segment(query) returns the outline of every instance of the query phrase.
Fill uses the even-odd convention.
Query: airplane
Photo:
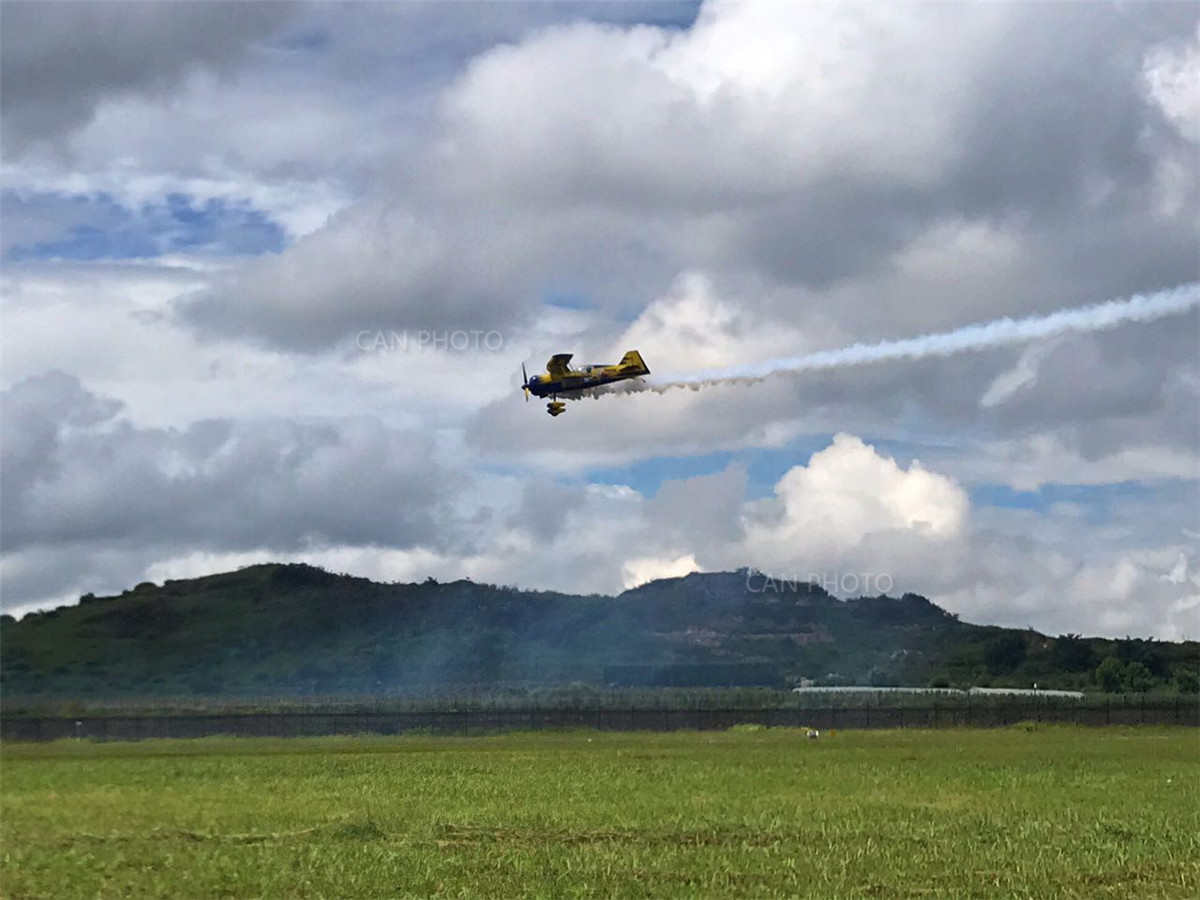
[[[614,365],[587,365],[574,369],[568,366],[573,354],[566,353],[553,355],[546,365],[547,374],[528,377],[522,362],[523,387],[527,402],[530,393],[540,398],[551,397],[547,407],[548,414],[555,417],[565,412],[565,403],[558,399],[559,395],[572,399],[576,399],[587,394],[590,390],[603,385],[644,376],[650,371],[637,350],[630,350],[624,354],[620,362]]]

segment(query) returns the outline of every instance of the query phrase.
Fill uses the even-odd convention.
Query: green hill
[[[79,604],[4,621],[0,630],[0,671],[4,702],[193,695],[243,696],[387,693],[449,686],[586,683],[640,685],[794,684],[809,678],[817,684],[1095,686],[1097,666],[1113,656],[1118,688],[1190,686],[1200,657],[1198,644],[1082,638],[967,624],[916,594],[838,600],[817,586],[780,584],[772,592],[745,572],[699,574],[653,582],[613,597],[534,592],[469,582],[385,585],[304,565],[267,564],[197,579],[143,584],[114,597],[84,596]]]

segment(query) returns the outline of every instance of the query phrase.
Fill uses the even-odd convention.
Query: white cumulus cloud
[[[965,490],[950,478],[925,470],[916,460],[907,470],[854,435],[838,434],[829,447],[813,455],[807,466],[797,466],[789,470],[776,485],[774,497],[749,507],[745,525],[747,551],[758,559],[784,564],[817,557],[826,562],[853,556],[871,537],[888,536],[934,544],[959,538],[967,522],[969,503]]]

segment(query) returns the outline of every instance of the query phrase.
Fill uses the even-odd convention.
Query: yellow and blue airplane
[[[574,354],[555,354],[546,364],[547,374],[528,376],[522,362],[523,388],[527,400],[530,393],[540,398],[551,397],[546,410],[553,418],[565,412],[565,403],[559,400],[559,395],[572,400],[584,396],[593,389],[608,384],[640,377],[650,373],[638,350],[629,350],[616,365],[603,364],[582,366],[575,370],[568,365]]]

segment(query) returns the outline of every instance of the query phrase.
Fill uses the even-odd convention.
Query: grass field
[[[981,731],[845,732],[811,741],[792,730],[738,730],[720,733],[531,733],[482,738],[210,739],[129,743],[4,744],[0,758],[0,894],[6,898],[135,897],[668,897],[672,896],[1194,898],[1200,894],[1200,735],[1191,729],[1031,727]]]

